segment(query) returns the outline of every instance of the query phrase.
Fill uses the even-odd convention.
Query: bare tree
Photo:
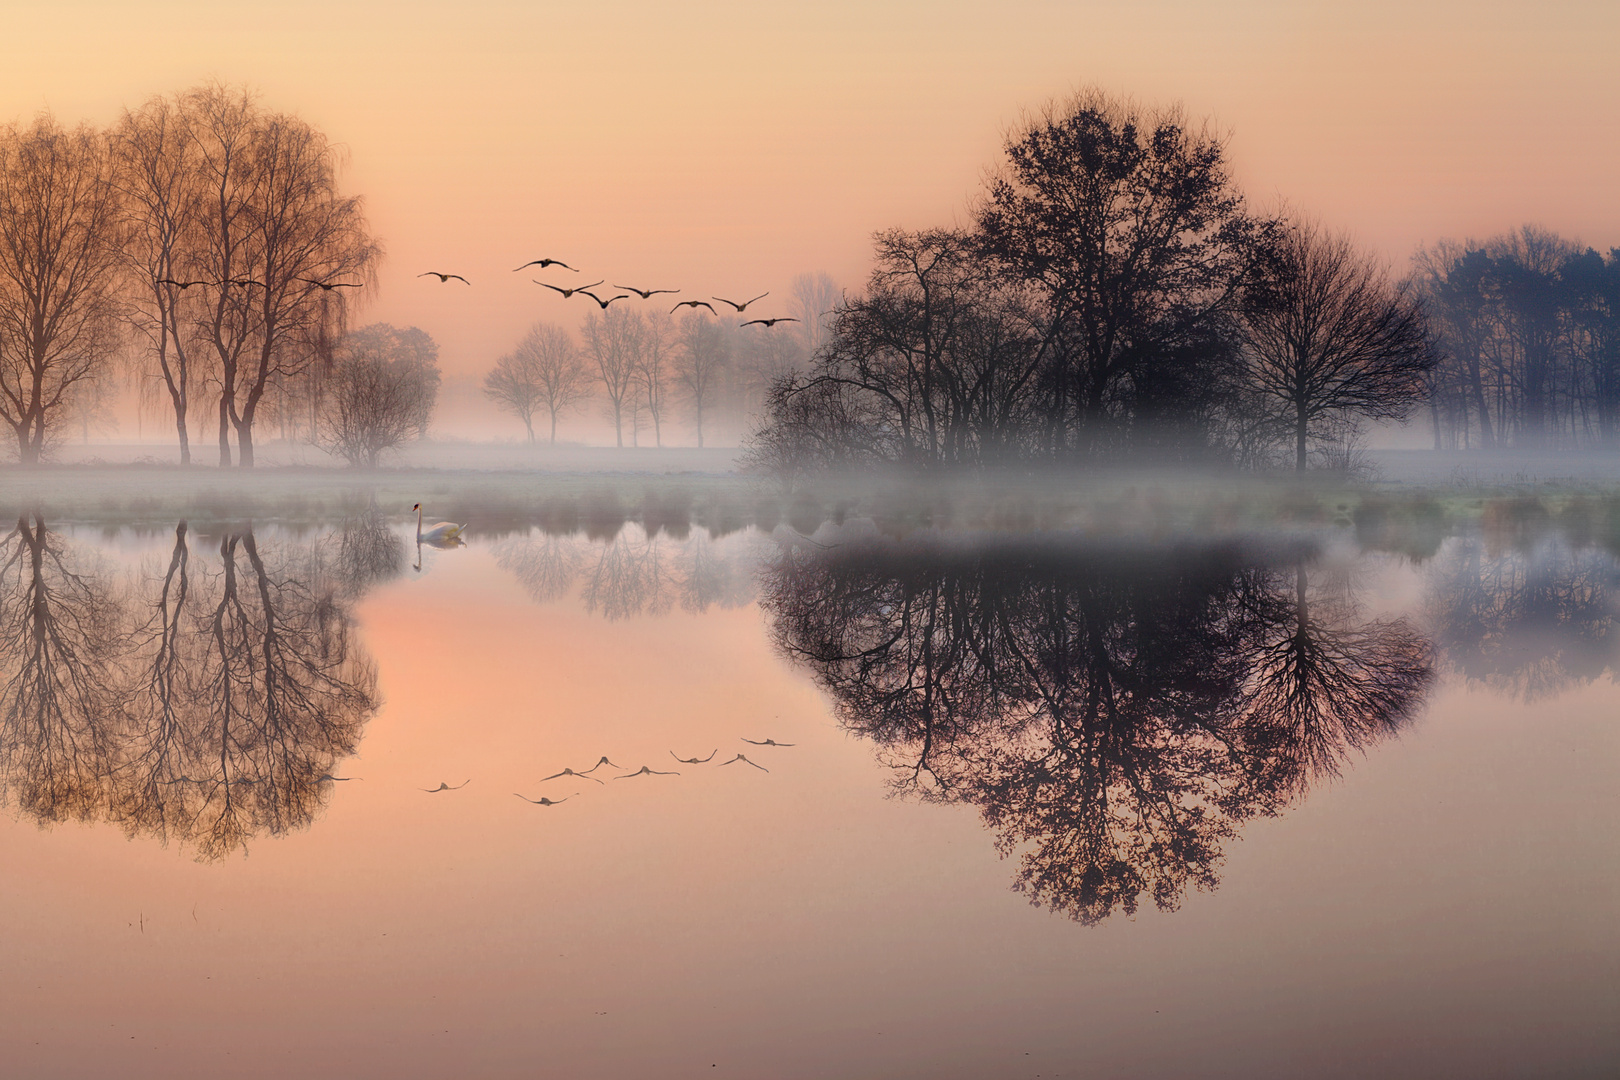
[[[483,392],[503,409],[517,416],[524,422],[530,443],[535,442],[533,419],[535,413],[544,409],[550,416],[550,444],[555,446],[558,416],[588,395],[589,381],[580,352],[566,329],[551,323],[535,323],[513,351],[500,358],[484,379]]]
[[[196,145],[188,128],[188,118],[177,101],[158,96],[134,113],[126,111],[112,134],[118,181],[128,233],[123,251],[126,272],[131,280],[128,320],[146,345],[136,369],[142,378],[154,374],[161,379],[172,407],[183,466],[191,461],[188,422],[194,384],[201,376],[192,328],[200,318],[203,295],[197,262],[201,205]]]
[[[798,273],[792,279],[789,306],[793,316],[799,320],[796,330],[804,343],[807,354],[812,358],[818,355],[828,340],[832,329],[832,318],[842,298],[842,293],[833,278],[824,271]]]
[[[230,465],[229,431],[236,432],[240,464],[249,468],[254,462],[253,427],[261,400],[276,377],[300,374],[325,350],[325,342],[344,325],[351,290],[321,288],[317,283],[369,283],[382,250],[368,232],[359,198],[340,196],[336,183],[337,153],[322,134],[294,116],[264,113],[249,95],[213,83],[183,96],[207,200],[199,269],[209,303],[202,330],[218,362],[221,465]]]
[[[714,319],[694,313],[683,316],[680,322],[674,359],[676,379],[693,411],[698,445],[703,447],[705,414],[714,404],[729,357],[728,340]]]
[[[583,328],[586,348],[594,362],[615,424],[616,446],[623,447],[623,416],[633,391],[637,389],[637,374],[640,356],[643,321],[640,316],[623,309],[609,309],[600,313],[588,311]]]
[[[351,333],[339,344],[317,430],[317,440],[322,447],[347,458],[352,465],[374,467],[382,453],[425,435],[436,401],[440,378],[437,362],[437,346],[427,334],[416,327],[398,329],[387,324],[375,324]]]
[[[1436,358],[1421,309],[1404,288],[1391,283],[1386,272],[1343,237],[1328,234],[1312,222],[1295,222],[1277,232],[1246,307],[1252,383],[1278,409],[1279,420],[1292,433],[1297,470],[1306,468],[1309,439],[1316,424],[1336,416],[1357,415],[1375,419],[1402,419],[1422,398],[1425,374],[1435,366]]]
[[[647,413],[653,424],[656,446],[661,447],[661,425],[667,393],[668,371],[674,328],[670,316],[659,311],[642,318],[641,346],[637,374]]]
[[[118,200],[106,139],[86,125],[68,132],[47,114],[26,127],[11,125],[0,131],[0,417],[12,428],[21,464],[38,464],[46,444],[48,426],[85,381],[94,378],[112,354],[116,343],[116,276],[120,247]]]

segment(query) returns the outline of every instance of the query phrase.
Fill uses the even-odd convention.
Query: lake
[[[1124,484],[1100,496],[776,500],[658,487],[640,501],[607,489],[469,502],[464,545],[418,545],[408,500],[382,490],[192,504],[164,496],[35,503],[5,523],[0,558],[0,927],[0,1048],[12,1076],[896,1077],[1611,1076],[1620,1060],[1620,703],[1620,509],[1607,496],[1534,490],[1350,496],[1279,488],[1210,493],[1197,484],[1168,492]]]

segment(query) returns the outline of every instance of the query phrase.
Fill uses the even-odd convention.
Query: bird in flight
[[[728,304],[735,308],[738,313],[744,313],[748,305],[770,294],[768,292],[755,297],[741,303],[716,296],[711,299],[719,300]]]
[[[582,291],[586,289],[592,288],[603,283],[602,281],[572,288],[564,288],[541,282],[535,279],[531,279],[534,283],[561,293],[565,299],[569,298],[576,292]]]
[[[711,760],[719,752],[715,749],[708,757],[700,759],[698,758],[684,759],[680,758],[671,751],[671,754],[678,762],[690,764],[696,764],[705,763]]]
[[[540,782],[544,782],[566,776],[590,779],[600,784],[603,782],[594,777],[589,777],[582,773],[578,773],[570,768],[566,768],[559,773],[542,779]]]
[[[677,293],[681,290],[675,289],[655,289],[645,290],[630,286],[625,286],[616,284],[612,287],[626,289],[630,292],[640,295],[643,299],[650,299],[651,295],[667,293],[672,294]]]
[[[569,800],[566,798],[559,800],[552,800],[544,796],[538,800],[529,799],[518,793],[512,793],[517,797],[525,801],[535,805],[546,806],[553,806]]]
[[[604,310],[608,309],[609,305],[619,299],[623,299],[628,298],[628,294],[620,294],[604,300],[589,291],[579,290],[599,304],[600,308]]]
[[[770,738],[760,741],[744,738],[740,740],[757,746],[786,747],[791,747],[797,744],[787,744],[779,743]]]
[[[617,764],[612,762],[606,756],[602,756],[599,760],[591,769],[584,771],[576,775],[585,775],[595,771],[604,764],[614,768],[620,768]]]
[[[663,771],[651,770],[649,766],[644,765],[641,769],[636,772],[629,774],[624,774],[615,778],[627,778],[644,775],[680,775],[680,773],[675,771]]]
[[[212,282],[204,281],[180,281],[167,278],[162,279],[157,279],[159,283],[167,284],[175,286],[182,291],[196,285],[201,285],[212,284]]]
[[[305,282],[314,287],[318,287],[324,291],[329,292],[335,289],[347,287],[359,288],[364,286],[359,283],[337,282],[324,282],[312,279],[299,277],[295,280]]]
[[[443,791],[451,791],[458,790],[466,786],[470,783],[470,779],[461,785],[451,786],[442,781],[438,787],[433,789],[419,789],[429,793],[437,793]]]
[[[460,275],[451,273],[445,273],[434,271],[430,271],[415,275],[419,277],[432,276],[437,277],[442,285],[452,279],[459,280],[466,284],[471,285],[469,281]]]
[[[518,272],[530,266],[539,266],[542,270],[552,265],[556,265],[577,273],[576,269],[558,260],[547,258],[543,258],[528,262],[517,268],[512,272]]]
[[[241,278],[235,279],[227,279],[227,284],[242,286],[256,286],[261,288],[265,287],[263,283],[253,279]]]
[[[762,325],[768,329],[781,322],[799,322],[799,319],[787,317],[776,317],[778,318],[762,319],[753,320],[739,324],[739,326],[758,325]]]
[[[704,307],[710,310],[711,314],[717,314],[712,305],[707,302],[699,300],[690,300],[677,303],[670,311],[671,315],[682,306],[694,308],[700,306]]]
[[[768,769],[753,762],[740,753],[732,759],[720,764],[724,766],[740,761],[744,763],[749,764],[758,769],[769,772]]]

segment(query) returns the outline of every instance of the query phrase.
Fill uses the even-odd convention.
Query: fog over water
[[[464,542],[418,546],[409,503],[386,488],[308,489],[296,514],[266,473],[267,494],[163,519],[172,491],[63,495],[17,514],[0,550],[0,779],[9,965],[0,1035],[25,1075],[322,1072],[336,1059],[357,1075],[884,1075],[1600,1075],[1617,1052],[1614,909],[1620,885],[1613,715],[1617,565],[1613,502],[1566,491],[1206,490],[1202,502],[1123,482],[1115,491],[781,499],[687,479],[571,487],[525,502],[474,490]],[[984,524],[1022,499],[1034,530]]]

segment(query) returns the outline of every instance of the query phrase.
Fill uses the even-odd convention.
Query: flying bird
[[[226,283],[233,285],[244,286],[256,286],[262,288],[266,287],[263,283],[254,279],[240,278],[235,279],[226,279]]]
[[[762,741],[758,741],[745,738],[742,738],[742,741],[758,746],[785,747],[791,747],[797,744],[787,744],[779,743],[770,738]]]
[[[643,775],[680,775],[680,773],[675,771],[663,771],[651,770],[649,766],[644,765],[641,769],[634,773],[621,775],[615,778],[626,778]]]
[[[466,284],[471,285],[469,281],[460,275],[451,273],[445,273],[434,271],[430,271],[415,275],[419,277],[432,276],[437,277],[442,285],[452,279],[459,280]]]
[[[214,283],[207,281],[181,281],[166,278],[157,280],[160,283],[172,285],[178,287],[182,292],[196,285],[205,285]]]
[[[700,759],[696,758],[686,759],[679,758],[673,751],[669,752],[678,762],[690,764],[696,764],[705,763],[711,760],[718,752],[716,748],[708,757]]]
[[[626,289],[630,292],[640,295],[643,299],[650,299],[651,295],[667,293],[670,294],[678,293],[680,289],[655,289],[645,290],[630,286],[625,286],[616,284],[612,287]]]
[[[461,785],[451,786],[442,781],[438,787],[433,789],[419,789],[428,793],[437,793],[443,791],[451,791],[458,790],[466,786],[470,783],[470,779]]]
[[[538,800],[529,799],[518,793],[512,793],[517,797],[525,801],[535,805],[546,806],[553,806],[569,800],[566,798],[559,800],[552,800],[544,796]]]
[[[335,289],[347,287],[359,288],[364,286],[359,283],[337,282],[324,282],[313,279],[299,277],[294,280],[305,282],[314,287],[318,287],[324,291],[329,292]]]
[[[699,300],[690,300],[677,303],[669,312],[672,314],[681,307],[685,306],[694,308],[700,306],[704,307],[710,310],[711,314],[717,314],[712,305],[707,302]]]
[[[572,288],[565,288],[559,287],[542,282],[535,279],[530,279],[535,283],[558,292],[566,299],[572,296],[575,292],[579,292],[586,289],[592,288],[603,283],[602,281]]]
[[[620,768],[617,764],[612,762],[606,756],[602,756],[599,760],[591,769],[579,773],[578,775],[586,775],[595,771],[604,764],[614,768]]]
[[[610,304],[620,299],[628,298],[628,294],[620,294],[605,300],[588,291],[578,290],[598,303],[602,310],[607,310]]]
[[[518,272],[530,266],[539,266],[542,270],[552,265],[556,265],[577,273],[576,269],[558,260],[547,258],[543,258],[528,262],[517,268],[512,272]]]
[[[716,296],[711,299],[719,300],[728,304],[734,307],[738,313],[743,313],[750,304],[770,294],[768,292],[755,297],[741,303]]]
[[[739,326],[744,327],[750,325],[762,325],[768,329],[781,322],[799,322],[799,319],[787,317],[779,317],[775,318],[753,320],[739,324]]]
[[[724,766],[740,761],[744,763],[749,764],[758,769],[769,772],[768,769],[753,762],[740,753],[732,759],[720,764]]]
[[[604,783],[597,778],[587,776],[583,773],[578,773],[570,768],[566,768],[559,773],[542,779],[540,782],[544,782],[567,776],[589,779],[600,784]]]

